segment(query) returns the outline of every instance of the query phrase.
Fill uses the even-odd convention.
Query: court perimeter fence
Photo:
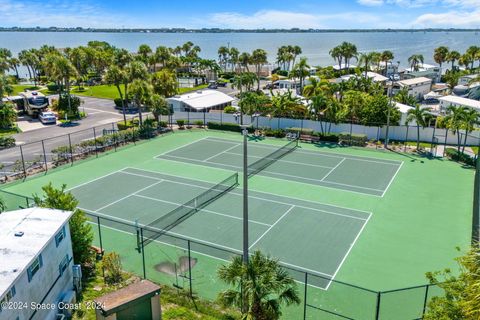
[[[171,118],[171,125],[175,125],[177,120],[184,120],[193,127],[197,121],[206,124],[210,122],[215,122],[220,124],[231,123],[250,125],[257,129],[265,128],[276,129],[281,129],[298,128],[306,130],[312,130],[319,133],[330,134],[365,135],[369,141],[385,141],[388,133],[389,144],[393,147],[398,146],[400,150],[406,150],[407,146],[407,142],[416,142],[418,136],[417,125],[388,125],[385,123],[377,123],[361,124],[353,122],[341,123],[332,123],[325,121],[321,121],[306,119],[282,118],[233,114],[215,110],[210,112],[175,112]],[[468,133],[462,130],[458,132],[453,132],[449,130],[438,128],[432,123],[432,126],[419,128],[419,141],[429,144],[434,153],[444,157],[446,147],[451,147],[456,148],[459,140],[462,148],[462,145],[480,147],[480,131],[476,130]],[[443,146],[442,150],[437,151],[438,146]],[[476,154],[469,154],[473,157],[476,158]]]
[[[196,241],[171,234],[164,234],[147,246],[142,246],[145,234],[151,234],[154,230],[149,227],[91,213],[86,213],[94,234],[94,245],[106,252],[116,252],[120,254],[123,269],[139,276],[164,285],[172,286],[194,298],[198,297],[212,301],[218,298],[219,293],[228,287],[217,278],[217,269],[236,256],[241,257],[241,253],[216,246]],[[443,290],[437,285],[426,284],[418,286],[385,291],[372,290],[330,278],[314,273],[283,266],[297,282],[301,301],[301,305],[291,306],[284,309],[285,319],[372,319],[405,320],[422,319],[432,297],[443,295]],[[33,202],[31,198],[0,190],[0,197],[6,201],[8,211],[32,206]]]

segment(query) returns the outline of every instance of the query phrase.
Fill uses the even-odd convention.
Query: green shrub
[[[213,122],[209,122],[207,125],[209,129],[215,130],[230,131],[236,132],[240,132],[242,131],[241,126],[235,123],[223,123]],[[254,132],[255,129],[253,127],[249,127],[246,129],[250,132]]]
[[[309,135],[313,135],[314,131],[313,129],[305,128],[301,128],[291,127],[293,128],[288,128],[287,131],[290,132],[295,133],[299,133]]]
[[[457,149],[451,148],[447,148],[445,152],[447,157],[455,161],[456,161],[467,164],[468,165],[475,166],[475,159],[466,154],[460,152],[460,154]]]
[[[270,137],[283,138],[286,136],[286,132],[284,130],[280,129],[265,129],[264,132],[265,136]]]
[[[0,149],[3,149],[13,147],[15,146],[15,138],[14,138],[11,136],[0,136]]]
[[[364,147],[366,144],[368,140],[367,135],[363,134],[354,134],[350,135],[349,133],[340,133],[338,136],[339,142],[347,145]]]
[[[111,284],[119,284],[122,280],[122,265],[120,257],[116,252],[110,252],[105,255],[103,259],[103,264],[105,272],[105,279],[106,283]]]
[[[115,98],[114,101],[114,103],[117,109],[118,107],[120,110],[123,106],[122,105],[122,99],[118,98]],[[125,103],[125,108],[127,108],[130,101],[125,99],[124,101]]]
[[[319,132],[314,132],[313,135],[319,137],[321,141],[337,143],[339,142],[339,135],[334,133],[327,133],[323,134]]]
[[[58,92],[60,90],[60,86],[56,84],[52,83],[48,84],[47,87],[48,91],[53,92]]]
[[[186,125],[186,120],[182,119],[178,119],[177,121],[176,119],[176,122],[179,127],[179,129],[184,129],[185,123]]]
[[[231,114],[235,113],[238,110],[234,107],[232,106],[228,106],[224,108],[223,111],[224,113]]]
[[[200,128],[203,127],[204,124],[202,120],[196,120],[195,122],[194,120],[194,125],[195,125]]]
[[[159,121],[158,126],[162,128],[164,128],[168,127],[168,125],[167,121]]]

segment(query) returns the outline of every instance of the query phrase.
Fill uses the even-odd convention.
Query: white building
[[[478,111],[480,111],[480,101],[475,100],[456,96],[449,95],[449,96],[440,97],[438,100],[440,101],[440,108],[442,112],[445,112],[448,107],[451,106],[461,107],[460,106],[466,107],[470,109],[474,109]]]
[[[280,79],[274,82],[274,87],[281,89],[291,90],[295,91],[296,88],[300,88],[300,79],[298,78],[293,78],[291,79]],[[306,77],[303,81],[303,85],[306,86],[311,84],[313,80],[315,80],[319,82],[321,79],[317,76],[309,76],[311,77]]]
[[[414,96],[419,100],[423,99],[424,95],[430,92],[432,87],[432,80],[428,78],[424,77],[418,77],[420,78],[415,78],[398,81],[394,83],[394,87],[393,94],[397,93],[400,89],[407,88],[408,90],[408,94]]]
[[[442,81],[441,80],[442,70],[440,67],[433,65],[427,64],[423,63],[425,64],[420,64],[416,69],[410,68],[406,68],[403,72],[403,78],[408,79],[412,78],[425,77],[431,79],[434,83]]]
[[[460,77],[458,81],[458,85],[467,86],[469,86],[473,80],[480,78],[480,74],[475,74],[471,75],[465,75]]]
[[[227,106],[231,105],[235,99],[219,91],[215,90],[201,90],[199,91],[191,92],[186,94],[180,95],[175,96],[167,99],[167,103],[170,108],[174,112],[207,112],[211,110],[223,110]]]
[[[366,76],[374,82],[379,83],[386,83],[387,79],[388,81],[390,79],[380,74],[374,72],[368,71]],[[336,79],[337,84],[338,83],[342,82],[347,81],[352,78],[364,77],[365,75],[363,71],[360,76],[356,75],[344,75],[339,78]]]
[[[412,106],[405,105],[398,102],[395,102],[395,107],[399,110],[401,114],[400,125],[405,125],[408,115],[409,110],[414,109]],[[408,123],[410,124],[408,125],[416,125],[416,121],[412,121]]]
[[[30,208],[26,209],[0,213],[0,301],[2,306],[0,313],[0,319],[10,320],[35,319],[56,319],[56,315],[62,313],[60,302],[71,302],[75,300],[75,296],[73,276],[73,261],[72,247],[68,222],[73,212],[41,208]],[[26,303],[25,308],[14,308],[15,303]],[[36,307],[51,306],[47,309],[40,309]]]

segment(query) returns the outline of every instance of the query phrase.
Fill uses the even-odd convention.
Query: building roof
[[[404,114],[408,113],[409,109],[410,110],[414,108],[411,106],[406,105],[398,102],[397,103],[396,101],[395,106],[398,108],[400,112]]]
[[[103,315],[109,315],[116,312],[122,306],[130,303],[142,298],[149,298],[160,293],[160,287],[148,280],[142,280],[128,286],[113,292],[105,294],[105,295],[94,300],[101,307]]]
[[[409,86],[423,83],[430,82],[431,84],[432,80],[431,79],[424,77],[418,77],[416,78],[408,79],[397,81],[398,84],[402,86]]]
[[[456,96],[449,95],[449,96],[440,97],[439,100],[448,103],[456,104],[480,110],[480,101],[475,100]]]
[[[344,62],[341,66],[337,64],[336,65],[332,65],[333,69],[339,71],[339,70],[343,70],[347,69],[347,67],[345,63]],[[355,65],[349,64],[348,69],[354,69],[358,67]]]
[[[0,213],[0,297],[4,294],[29,265],[32,261],[43,249],[52,238],[69,219],[73,212],[42,208],[29,208],[25,209]],[[23,236],[15,236],[19,232],[23,232]]]
[[[192,108],[198,110],[202,110],[211,108],[222,104],[229,103],[235,100],[235,99],[219,91],[215,90],[201,90],[192,92],[178,96],[176,96],[166,99],[172,101],[178,101],[182,102]]]

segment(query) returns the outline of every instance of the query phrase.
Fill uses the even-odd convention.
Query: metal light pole
[[[389,102],[387,110],[387,124],[385,140],[384,147],[386,149],[388,149],[389,135],[390,120],[390,116],[393,99],[393,92],[394,80],[395,82],[394,76],[390,76],[390,84],[391,82],[389,93]]]
[[[246,125],[241,125],[242,133],[244,138],[243,147],[243,261],[246,266],[249,260],[249,239],[248,208],[248,167],[247,144],[248,131]]]

